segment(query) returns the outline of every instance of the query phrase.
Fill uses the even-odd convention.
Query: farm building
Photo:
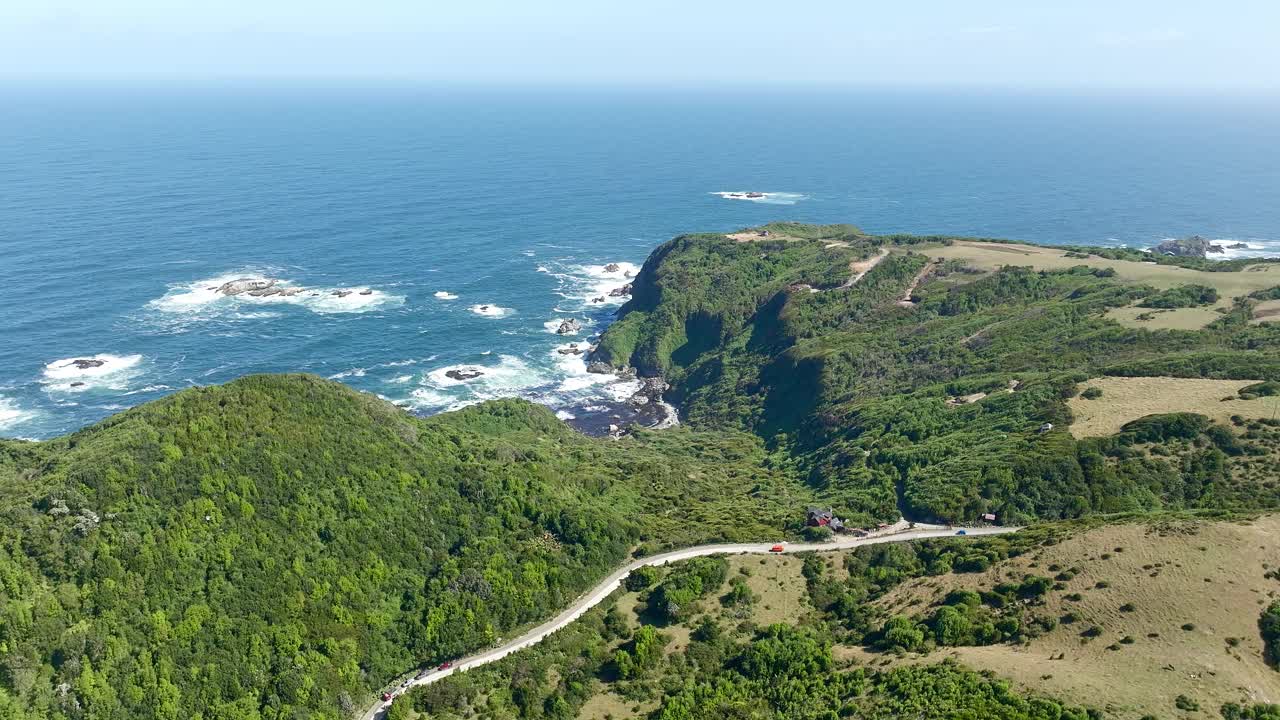
[[[811,507],[807,509],[806,520],[806,524],[811,527],[829,527],[832,531],[840,532],[845,529],[844,523],[834,515],[833,509],[824,509],[816,507]]]

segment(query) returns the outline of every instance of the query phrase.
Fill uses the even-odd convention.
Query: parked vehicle
[[[451,668],[453,665],[452,661],[445,661],[438,666],[437,670],[445,670]]]
[[[385,692],[385,691],[381,694],[381,698],[383,702],[389,701],[393,698],[390,692]]]
[[[967,535],[967,531],[962,529],[955,532],[956,535],[960,536]]]
[[[780,544],[772,546],[769,552],[778,553],[784,552],[784,546]]]

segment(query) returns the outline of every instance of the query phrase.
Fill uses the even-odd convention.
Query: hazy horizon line
[[[0,88],[20,89],[113,90],[135,90],[278,89],[284,88],[353,90],[374,89],[512,91],[538,92],[547,90],[629,92],[740,92],[744,91],[805,92],[925,91],[962,93],[1089,94],[1109,95],[1132,94],[1148,96],[1219,96],[1280,97],[1280,86],[1213,86],[1053,84],[886,82],[841,83],[814,81],[744,81],[686,82],[567,80],[507,81],[493,79],[453,80],[410,76],[314,75],[210,75],[185,76],[162,74],[132,75],[35,74],[0,73]]]

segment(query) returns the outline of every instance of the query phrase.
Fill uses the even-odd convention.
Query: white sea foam
[[[552,334],[561,335],[558,331],[562,323],[570,318],[558,318],[542,323],[545,331]],[[585,329],[595,324],[590,318],[571,318],[578,320],[581,327]],[[580,331],[565,333],[562,335],[578,335]]]
[[[436,410],[446,408],[452,405],[456,402],[455,398],[443,393],[427,388],[417,388],[411,392],[410,405],[416,409],[423,410]]]
[[[590,304],[603,305],[620,305],[629,300],[630,296],[609,295],[610,293],[630,283],[640,269],[637,265],[627,262],[612,263],[617,266],[617,270],[607,270],[605,265],[590,265],[580,266],[581,270],[590,280],[585,289],[585,293],[581,298]]]
[[[630,298],[626,295],[610,294],[630,283],[639,271],[639,266],[629,262],[618,262],[606,264],[586,264],[566,265],[561,272],[548,272],[560,282],[555,293],[564,299],[574,301],[579,307],[556,307],[556,312],[570,313],[599,308],[622,305]]]
[[[565,410],[558,410],[555,414],[558,419],[563,420],[570,420],[577,419],[575,415]]]
[[[446,300],[454,300],[458,299],[458,295],[451,293],[447,291],[438,291],[433,294],[437,299]]]
[[[167,313],[190,316],[202,319],[228,313],[236,319],[268,319],[279,314],[254,312],[245,309],[270,305],[295,305],[319,314],[359,313],[402,305],[406,298],[366,286],[334,287],[304,287],[288,279],[274,278],[260,272],[247,271],[227,274],[172,286],[163,296],[149,302],[148,307]],[[239,279],[265,280],[275,279],[274,287],[294,293],[255,297],[245,293],[228,296],[217,291],[223,284]]]
[[[6,431],[11,428],[16,427],[36,417],[37,413],[35,411],[22,408],[12,399],[0,396],[0,431]]]
[[[338,380],[349,377],[363,377],[367,374],[367,370],[364,368],[353,368],[353,369],[333,374],[327,377],[330,379]]]
[[[394,383],[399,384],[407,383],[413,379],[413,375],[402,375],[391,379],[390,382]]]
[[[132,395],[170,391],[174,389],[174,388],[168,385],[161,384],[157,385],[151,385],[135,390],[123,393],[127,396]],[[191,385],[196,383],[188,381]]]
[[[738,191],[719,191],[709,193],[730,200],[740,200],[764,204],[783,205],[793,205],[802,200],[809,199],[805,194],[789,192],[760,192]]]
[[[557,346],[552,352],[551,356],[562,379],[557,388],[558,392],[573,395],[578,400],[584,400],[583,394],[596,395],[597,391],[601,391],[611,399],[619,402],[624,401],[640,389],[640,383],[636,381],[624,381],[614,374],[591,373],[587,371],[587,353],[590,344],[580,342],[575,345],[582,353],[562,353],[558,351],[574,348],[575,343],[567,343]]]
[[[137,354],[122,356],[107,354],[100,354],[89,356],[80,356],[53,361],[45,366],[42,382],[48,390],[67,392],[78,392],[97,389],[126,390],[130,380],[141,372],[142,355]],[[91,367],[76,367],[77,360],[83,360],[95,365]]]
[[[478,304],[470,307],[469,310],[474,313],[486,317],[504,317],[515,312],[512,308],[507,308],[492,304]]]
[[[1213,243],[1223,248],[1224,253],[1211,253],[1206,256],[1212,259],[1269,258],[1280,256],[1280,241],[1257,238],[1236,239],[1228,238],[1212,240]],[[1235,248],[1229,247],[1242,243],[1248,246],[1244,248]]]
[[[520,358],[509,355],[499,355],[496,364],[460,364],[443,367],[430,371],[420,381],[420,387],[412,392],[410,402],[415,408],[436,410],[443,409],[453,410],[486,400],[525,395],[534,389],[548,384],[550,380],[543,371],[531,366]],[[481,373],[477,377],[461,380],[447,376],[452,371],[467,373]]]

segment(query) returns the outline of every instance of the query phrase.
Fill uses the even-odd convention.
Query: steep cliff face
[[[866,248],[835,240],[820,241],[772,233],[767,236],[752,235],[750,241],[717,234],[684,235],[676,238],[655,249],[633,281],[632,299],[619,310],[619,320],[606,331],[592,359],[618,367],[632,366],[642,375],[679,375],[701,356],[742,333],[750,323],[759,308],[790,286],[834,287],[848,278],[843,268],[867,253]]]

